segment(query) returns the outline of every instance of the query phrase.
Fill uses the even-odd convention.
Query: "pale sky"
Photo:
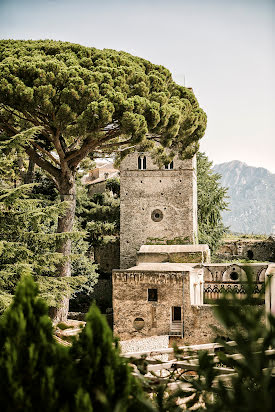
[[[275,0],[118,0],[0,0],[0,38],[25,39],[50,39],[67,41],[98,48],[109,48],[123,50],[169,68],[176,83],[192,87],[201,107],[206,111],[208,118],[207,132],[201,142],[201,148],[215,164],[233,160],[241,160],[252,166],[265,167],[275,174],[275,107],[274,103],[275,87],[274,77],[275,73],[274,42],[275,22]]]

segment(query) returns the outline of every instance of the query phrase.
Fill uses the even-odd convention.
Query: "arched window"
[[[143,170],[146,170],[146,156],[144,156],[143,159]]]
[[[139,156],[138,159],[138,169],[141,170],[145,170],[146,168],[146,156]]]
[[[167,165],[165,165],[165,169],[173,169],[174,163],[173,165],[173,161],[171,162]]]

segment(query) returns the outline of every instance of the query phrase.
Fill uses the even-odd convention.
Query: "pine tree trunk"
[[[72,231],[74,220],[75,215],[76,197],[76,187],[75,178],[72,173],[68,178],[60,184],[60,191],[61,201],[66,201],[68,205],[66,212],[63,216],[59,217],[58,222],[57,233],[69,233]],[[70,238],[66,237],[58,239],[57,244],[57,252],[63,254],[64,260],[58,267],[60,277],[67,277],[71,276],[71,265],[70,258],[72,242]],[[55,322],[66,321],[67,319],[69,308],[69,298],[64,296],[61,301],[58,307],[54,308],[51,308],[50,315]]]

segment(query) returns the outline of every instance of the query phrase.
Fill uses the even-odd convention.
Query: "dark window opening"
[[[181,321],[181,307],[172,307],[172,321]]]
[[[157,302],[158,300],[158,294],[157,289],[148,289],[148,301],[150,301]]]
[[[230,278],[233,282],[234,281],[238,280],[239,276],[237,272],[233,272],[230,274]]]
[[[144,156],[143,161],[143,170],[147,169],[146,168],[146,156]]]
[[[247,258],[249,259],[253,259],[254,255],[253,251],[252,250],[248,250],[247,253]]]
[[[138,169],[141,170],[145,170],[146,168],[146,156],[139,156],[138,159]]]
[[[174,163],[173,165],[173,161],[169,162],[171,163],[165,165],[165,169],[173,169]]]

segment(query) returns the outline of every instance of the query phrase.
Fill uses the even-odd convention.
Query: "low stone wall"
[[[153,336],[145,338],[139,339],[133,339],[125,341],[120,341],[120,345],[122,353],[147,351],[150,352],[155,350],[166,349],[169,347],[169,338],[167,334],[162,336]],[[168,360],[168,354],[159,355],[159,354],[153,357],[155,358],[164,361]]]
[[[212,342],[215,339],[216,333],[213,331],[211,326],[220,326],[217,320],[214,315],[213,305],[205,305],[197,306],[191,305],[190,296],[190,279],[188,275],[184,279],[184,338],[176,340],[178,345],[188,345],[208,343]]]
[[[101,309],[102,313],[105,313],[106,309],[112,307],[112,282],[111,278],[109,279],[101,279],[99,278],[97,283],[94,287],[93,293],[91,295],[91,302],[94,301],[96,302],[97,306]]]
[[[226,240],[219,248],[216,253],[217,257],[227,260],[244,259],[255,260],[265,262],[275,262],[275,239],[271,237],[265,240],[246,239],[230,240]]]
[[[109,274],[111,274],[113,269],[115,269],[119,268],[120,264],[120,250],[119,241],[115,241],[117,242],[108,243],[107,245],[96,246],[94,249],[94,255],[95,263],[99,264],[99,269],[103,272]]]
[[[201,344],[213,342],[216,336],[216,332],[212,330],[212,326],[217,327],[221,327],[220,323],[216,318],[213,311],[214,305],[204,305],[200,306],[191,306],[188,314],[188,318],[186,317],[184,328],[184,337],[183,342],[185,345],[192,344]]]

